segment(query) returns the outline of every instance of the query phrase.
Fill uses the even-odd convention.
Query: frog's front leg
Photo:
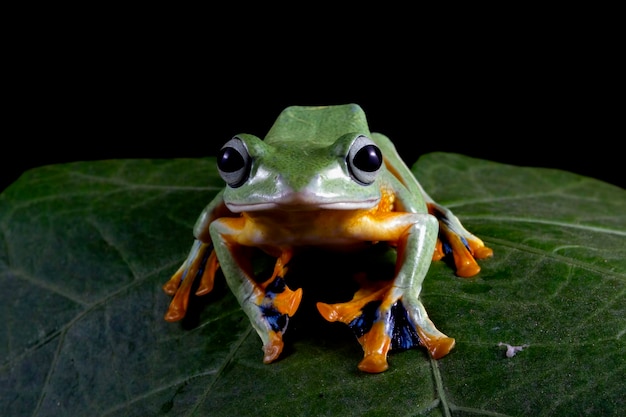
[[[210,232],[222,271],[231,290],[235,295],[263,343],[264,356],[263,361],[269,363],[277,359],[282,351],[283,347],[282,337],[288,325],[289,317],[294,315],[300,303],[302,296],[302,289],[292,290],[287,287],[284,278],[286,271],[286,266],[292,255],[291,247],[283,248],[264,246],[265,250],[277,256],[273,274],[270,278],[259,284],[255,278],[251,261],[250,250],[256,246],[261,246],[260,238],[254,226],[246,216],[237,218],[223,218],[215,220],[210,226]]]
[[[174,296],[164,317],[166,321],[173,322],[180,320],[185,316],[187,309],[189,298],[194,283],[199,277],[200,281],[196,291],[196,295],[203,295],[208,293],[213,289],[215,273],[219,266],[212,244],[196,239],[186,259],[180,267],[173,275],[163,286],[164,293]]]
[[[363,281],[360,289],[349,302],[333,304],[317,303],[318,311],[329,321],[340,321],[350,326],[357,336],[364,350],[364,358],[359,364],[359,369],[373,373],[382,372],[388,368],[387,354],[390,349],[407,349],[418,345],[425,346],[433,358],[439,358],[447,354],[454,346],[454,339],[447,336],[438,330],[432,322],[419,298],[423,280],[429,268],[437,239],[437,221],[432,215],[409,213],[390,213],[377,219],[370,218],[365,222],[355,226],[354,234],[364,233],[368,240],[389,241],[397,246],[396,276],[392,281]]]

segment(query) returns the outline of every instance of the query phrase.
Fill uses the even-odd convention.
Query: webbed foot
[[[493,255],[493,250],[485,246],[483,241],[465,229],[462,225],[457,217],[448,209],[434,202],[427,203],[429,213],[435,216],[439,222],[439,235],[435,251],[433,255],[433,260],[439,260],[450,253],[453,257],[456,268],[456,274],[461,277],[470,277],[479,273],[481,268],[477,263],[475,259],[484,259]]]
[[[356,336],[364,351],[364,356],[358,366],[361,371],[372,373],[379,373],[388,369],[387,355],[390,350],[404,350],[419,346],[425,347],[433,358],[438,359],[446,355],[454,346],[455,340],[438,331],[429,319],[421,302],[415,297],[404,297],[401,291],[389,282],[378,282],[368,285],[363,285],[350,302],[330,304],[317,302],[318,311],[329,322],[339,321],[349,326]]]
[[[277,259],[272,276],[258,287],[255,304],[258,306],[260,314],[257,318],[257,330],[263,341],[264,363],[270,363],[274,361],[280,356],[284,345],[282,337],[288,326],[289,318],[293,316],[299,307],[303,293],[302,289],[291,290],[286,284],[284,277],[287,270],[286,265],[291,257],[291,251],[285,251]]]

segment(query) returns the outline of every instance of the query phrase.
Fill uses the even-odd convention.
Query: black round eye
[[[245,161],[242,155],[235,148],[231,147],[223,147],[220,151],[218,155],[218,168],[226,173],[230,173],[235,172],[244,167],[245,167]]]
[[[347,158],[348,167],[353,178],[358,182],[367,185],[373,183],[383,163],[383,156],[378,146],[370,139],[365,136],[359,136],[354,141],[348,153]]]
[[[371,144],[364,146],[358,150],[353,160],[353,165],[359,169],[368,172],[373,172],[377,171],[380,167],[382,163],[382,155],[380,150],[376,145]]]
[[[220,150],[217,157],[217,165],[219,173],[223,180],[231,187],[235,188],[241,186],[246,180],[249,174],[251,158],[243,141],[239,137],[234,137],[225,144]]]

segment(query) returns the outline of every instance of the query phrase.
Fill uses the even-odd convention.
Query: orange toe
[[[276,360],[280,355],[283,349],[284,345],[282,338],[280,334],[275,332],[270,332],[270,341],[265,345],[263,347],[264,354],[263,361],[266,365]]]
[[[358,369],[364,372],[373,373],[379,373],[383,372],[388,369],[389,366],[385,355],[375,354],[365,356],[358,366]]]

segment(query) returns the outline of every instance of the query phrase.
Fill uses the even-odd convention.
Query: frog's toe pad
[[[372,354],[364,357],[358,366],[358,369],[364,372],[373,373],[379,373],[383,372],[387,370],[389,366],[385,355],[381,354]]]
[[[264,363],[267,364],[274,362],[278,358],[282,352],[284,345],[281,334],[277,332],[271,332],[269,341],[263,346],[264,355],[263,360]]]
[[[181,320],[184,318],[186,311],[184,308],[176,306],[170,306],[170,307],[164,316],[164,320],[168,322],[176,322]]]
[[[447,355],[451,351],[455,344],[455,339],[448,337],[443,337],[430,342],[426,345],[428,350],[430,354],[433,359],[439,359]]]
[[[473,248],[473,254],[474,258],[479,259],[483,259],[494,256],[493,255],[493,251],[490,247],[483,246],[479,247]]]
[[[180,279],[175,276],[173,276],[170,280],[163,285],[162,288],[165,293],[170,296],[173,296],[176,292],[179,286],[179,283]]]

